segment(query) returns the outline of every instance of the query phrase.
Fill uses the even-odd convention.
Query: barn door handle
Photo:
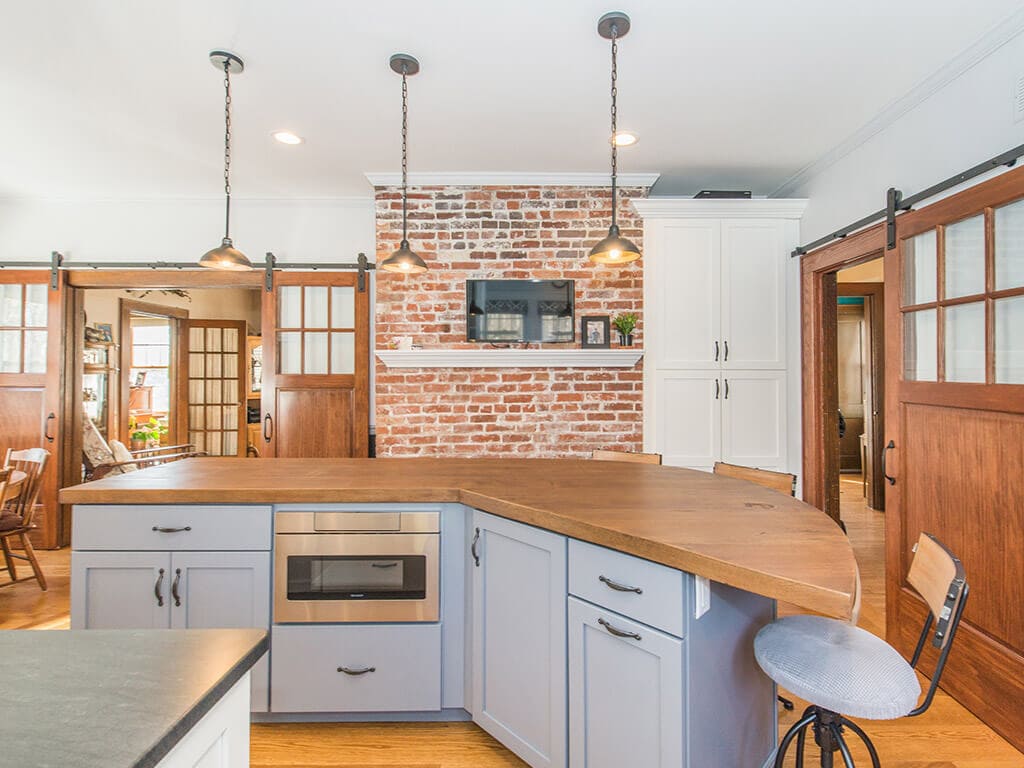
[[[264,416],[263,431],[263,435],[265,442],[269,443],[273,435],[273,421],[271,416],[269,413]]]
[[[890,449],[894,449],[895,445],[894,441],[890,440],[883,450],[881,465],[882,463],[881,470],[883,475],[890,485],[895,485],[896,479],[887,473],[886,462],[886,457]]]
[[[49,430],[50,422],[56,419],[55,412],[50,412],[46,419],[44,430],[44,435],[46,440],[51,443],[54,442],[55,437],[50,434]]]

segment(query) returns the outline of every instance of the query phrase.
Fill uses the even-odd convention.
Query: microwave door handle
[[[371,563],[371,567],[383,569],[397,567],[400,563],[396,561],[385,563],[379,563],[377,562]]]

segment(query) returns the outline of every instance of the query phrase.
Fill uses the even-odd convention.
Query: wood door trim
[[[838,447],[824,436],[838,429],[838,414],[829,413],[829,403],[836,402],[835,365],[829,366],[829,350],[834,350],[836,345],[834,316],[836,312],[835,273],[841,269],[872,260],[884,254],[885,244],[885,225],[881,223],[803,256],[801,260],[802,400],[803,455],[802,460],[803,500],[825,511],[835,519],[839,519],[838,497],[830,499],[829,471],[829,467],[838,467]]]
[[[228,287],[232,288],[263,289],[264,270],[256,269],[245,272],[228,272],[198,268],[194,270],[115,270],[111,269],[93,270],[68,270],[62,273],[66,275],[69,285],[76,288],[119,288],[123,289],[200,288]],[[281,276],[275,272],[275,282]],[[47,281],[49,277],[48,271],[44,273]]]

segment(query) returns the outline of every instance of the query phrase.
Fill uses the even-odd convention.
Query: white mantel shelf
[[[375,350],[377,356],[388,368],[525,368],[529,367],[600,368],[632,368],[643,355],[643,350],[634,348],[594,349],[504,349],[482,348],[474,349]]]

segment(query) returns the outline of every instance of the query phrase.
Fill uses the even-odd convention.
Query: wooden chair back
[[[10,467],[2,467],[0,470],[0,502],[5,498],[7,487],[10,477],[14,470]]]
[[[652,453],[630,452],[607,450],[594,450],[591,455],[591,459],[603,461],[612,461],[641,463],[657,465],[662,465],[662,455],[658,453]]]
[[[795,496],[796,484],[796,476],[792,474],[753,468],[721,462],[716,462],[713,469],[713,473],[751,482],[791,496]]]
[[[9,448],[6,454],[4,464],[5,468],[10,468],[25,472],[26,477],[22,485],[22,489],[13,509],[22,519],[22,527],[30,527],[43,481],[43,475],[50,453],[41,447],[15,451]]]
[[[907,581],[924,599],[936,621],[941,625],[957,612],[958,603],[963,598],[964,574],[962,564],[949,550],[930,534],[921,533],[915,549],[915,554],[908,572]],[[947,643],[950,635],[944,631],[938,647]]]

